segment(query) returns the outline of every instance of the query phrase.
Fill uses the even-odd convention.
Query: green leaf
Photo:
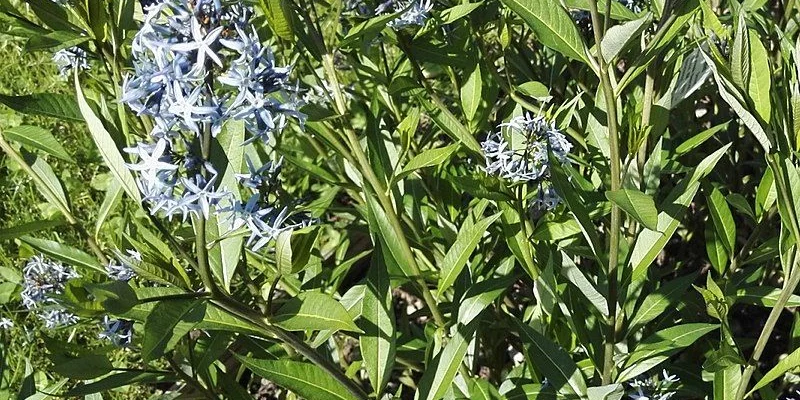
[[[545,85],[540,82],[536,81],[530,81],[522,84],[516,87],[516,91],[517,90],[527,96],[532,97],[538,99],[545,99],[550,98],[550,91]]]
[[[401,239],[391,225],[385,212],[375,198],[368,192],[366,198],[370,216],[369,221],[370,225],[370,229],[374,234],[374,239],[375,243],[382,243],[388,251],[383,253],[387,261],[387,265],[391,265],[389,259],[398,266],[407,277],[415,276],[409,266],[416,260],[406,258],[404,251],[401,246]]]
[[[573,261],[566,253],[561,252],[562,258],[562,263],[561,274],[569,280],[586,298],[603,316],[609,316],[608,304],[606,298],[596,289],[595,284],[588,279]]]
[[[292,265],[292,252],[291,243],[292,231],[282,231],[276,239],[275,248],[275,257],[278,270],[282,275],[291,275],[293,270]]]
[[[27,164],[29,164],[34,175],[40,179],[36,183],[37,189],[48,202],[59,209],[67,218],[71,218],[69,203],[60,180],[53,171],[51,166],[42,158],[23,151],[23,156]]]
[[[763,148],[765,153],[769,153],[772,146],[772,139],[767,133],[756,118],[746,109],[740,97],[737,89],[723,76],[719,72],[713,60],[706,54],[702,53],[713,73],[721,97],[734,111],[741,120],[744,125],[751,131]]]
[[[256,374],[278,385],[288,389],[300,396],[307,399],[315,399],[346,400],[357,399],[344,387],[327,372],[313,364],[298,361],[284,360],[262,360],[238,356],[235,357]]]
[[[31,233],[64,225],[66,221],[62,219],[54,219],[50,220],[42,220],[25,223],[12,227],[0,229],[0,241],[5,240],[15,239]]]
[[[772,75],[769,62],[770,56],[761,41],[760,36],[753,30],[748,30],[750,46],[750,58],[749,63],[751,73],[747,88],[749,96],[753,103],[756,113],[760,116],[763,121],[769,123],[771,116],[771,103],[770,98]]]
[[[680,350],[689,346],[706,334],[719,328],[719,325],[714,324],[694,323],[690,323],[671,327],[659,331],[646,338],[639,343],[626,361],[624,369],[616,379],[617,382],[624,382],[640,375]],[[647,369],[640,368],[639,366],[643,361],[655,359],[658,363],[646,363]]]
[[[25,49],[30,52],[48,50],[46,51],[55,52],[62,49],[73,47],[90,40],[89,36],[85,36],[69,31],[53,31],[42,35],[32,36],[26,43]]]
[[[552,385],[560,392],[585,397],[587,390],[585,379],[579,368],[567,353],[556,344],[523,322],[513,319],[519,331],[521,340],[527,351],[527,359],[540,370]]]
[[[780,378],[787,372],[800,366],[800,348],[793,351],[787,356],[783,358],[759,380],[745,397],[747,397],[757,390],[765,386],[776,379]]]
[[[573,20],[565,10],[557,3],[538,0],[501,0],[504,4],[521,17],[534,31],[538,40],[543,44],[561,53],[565,56],[591,65],[587,56],[586,46]]]
[[[696,278],[696,274],[688,274],[668,282],[652,292],[646,297],[634,315],[629,324],[628,334],[633,333],[648,323],[661,315],[671,307],[679,303],[682,299],[689,287]]]
[[[219,188],[239,188],[239,182],[235,175],[243,172],[245,161],[244,152],[245,148],[242,144],[245,140],[245,131],[244,122],[229,120],[223,126],[221,131],[212,142],[210,157],[212,162],[221,178],[218,184]],[[217,236],[226,236],[218,241],[218,245],[209,250],[211,268],[214,275],[222,284],[225,291],[230,291],[230,285],[240,260],[244,237],[239,235],[224,235],[233,230],[233,217],[230,212],[224,212],[218,211],[216,218],[207,224],[209,231]],[[232,190],[233,199],[246,201],[248,199],[242,199],[239,190]]]
[[[345,308],[337,301],[327,294],[316,292],[304,292],[284,303],[271,319],[274,324],[284,329],[291,331],[316,330],[344,330],[356,332],[361,332]]]
[[[620,189],[615,191],[606,191],[605,196],[612,202],[618,206],[648,229],[658,231],[658,212],[652,197],[639,191],[630,189]]]
[[[84,121],[76,101],[69,95],[59,94],[42,93],[22,96],[14,96],[0,95],[0,103],[1,103],[18,112],[31,115],[38,115],[81,122]]]
[[[467,121],[473,121],[475,118],[481,102],[482,82],[480,63],[477,63],[464,84],[461,88],[460,93],[461,104]]]
[[[544,386],[540,384],[533,384],[529,383],[527,384],[523,384],[515,387],[505,394],[505,400],[556,400],[557,397],[556,393],[550,385]]]
[[[118,181],[115,180],[110,183],[108,190],[99,210],[95,224],[95,237],[99,237],[102,226],[108,217],[119,204],[122,197],[123,190]]]
[[[479,7],[483,5],[483,1],[478,2],[461,4],[442,10],[439,16],[442,24],[449,24],[470,14]]]
[[[511,287],[517,278],[514,276],[507,276],[499,278],[491,278],[470,286],[459,305],[458,312],[458,322],[463,325],[468,325],[490,304],[497,299],[500,295]]]
[[[452,336],[447,342],[445,346],[433,360],[427,365],[422,377],[419,382],[417,393],[417,398],[421,400],[437,400],[442,398],[450,387],[466,355],[470,341],[474,335],[478,325],[479,320],[476,320],[467,326],[458,324],[451,330]]]
[[[585,238],[596,260],[601,264],[605,264],[607,261],[604,256],[600,240],[598,236],[596,228],[589,215],[588,211],[585,207],[586,202],[581,199],[576,188],[573,187],[568,177],[565,175],[566,171],[558,164],[553,164],[551,180],[558,194],[564,201],[578,223]]]
[[[720,131],[727,128],[729,123],[725,122],[705,130],[690,138],[685,141],[678,146],[675,150],[677,155],[683,155],[696,148],[710,138],[715,134]]]
[[[717,232],[723,240],[724,245],[729,254],[733,253],[735,249],[736,233],[736,227],[732,214],[725,198],[716,186],[707,197],[710,214]]]
[[[34,238],[29,236],[23,236],[18,239],[42,253],[52,258],[63,262],[66,264],[76,268],[82,268],[87,272],[100,272],[105,274],[105,268],[95,258],[80,250],[60,243],[55,241]]]
[[[434,97],[432,101],[422,96],[417,96],[417,98],[424,107],[436,125],[455,141],[462,144],[477,155],[483,155],[482,150],[479,144],[467,127],[464,126],[448,109],[439,99]]]
[[[26,0],[28,7],[29,5],[36,16],[49,27],[55,30],[71,30],[74,26],[68,22],[69,20],[66,8],[54,2],[47,0]]]
[[[600,49],[605,61],[610,62],[623,53],[624,50],[632,44],[638,41],[642,32],[650,25],[651,15],[649,12],[641,18],[635,20],[626,22],[620,25],[615,25],[610,28],[602,38]]]
[[[781,293],[781,290],[777,288],[766,286],[756,286],[739,289],[736,292],[736,302],[747,304],[757,305],[771,308],[774,307]],[[800,295],[791,294],[784,307],[800,307]]]
[[[482,237],[486,234],[488,227],[501,216],[501,212],[494,215],[481,220],[466,229],[462,226],[455,241],[446,254],[441,264],[440,276],[437,293],[439,298],[455,281],[456,277],[460,274],[473,252],[480,242]]]
[[[366,37],[366,39],[370,39],[382,31],[388,23],[398,17],[401,13],[391,13],[389,14],[379,15],[361,23],[352,28],[342,40],[339,45],[342,48],[352,47],[361,37]]]
[[[129,197],[139,204],[142,202],[138,188],[132,174],[126,166],[125,161],[110,134],[104,127],[102,122],[95,114],[87,102],[85,98],[76,74],[75,81],[75,87],[79,109],[87,124],[90,133],[106,165],[123,188]]]
[[[620,2],[611,0],[611,7],[610,18],[616,20],[633,20],[637,18],[637,14],[632,11]],[[565,0],[564,3],[568,10],[577,9],[575,10],[591,11],[590,0]],[[597,0],[597,9],[600,15],[605,15],[606,4],[605,0]]]
[[[677,229],[682,215],[686,212],[686,208],[693,198],[700,186],[698,181],[710,173],[724,153],[729,149],[729,143],[702,160],[689,176],[684,177],[679,183],[669,194],[660,207],[661,211],[658,217],[658,230],[644,229],[638,236],[631,254],[629,263],[633,269],[633,279],[641,279],[646,273],[648,267],[661,251]]]
[[[174,347],[181,338],[192,330],[198,323],[202,321],[206,312],[206,302],[202,300],[192,299],[188,300],[163,300],[158,302],[146,318],[144,325],[144,332],[141,347],[141,358],[146,362],[156,359]]]
[[[284,0],[261,0],[261,4],[268,23],[269,28],[281,39],[290,41],[294,39],[293,33],[291,9],[291,4]]]
[[[71,397],[83,396],[96,393],[107,393],[114,389],[125,387],[134,384],[144,384],[175,381],[177,378],[170,373],[156,372],[126,371],[109,375],[99,380],[89,383],[80,383],[75,387],[64,393],[64,396]]]
[[[2,134],[8,138],[30,148],[41,150],[49,154],[67,161],[74,162],[74,161],[49,130],[34,126],[23,125],[6,129]]]
[[[428,167],[440,165],[445,161],[459,148],[459,144],[454,144],[445,147],[429,149],[422,152],[411,159],[404,167],[394,180],[397,181],[417,170]]]
[[[750,48],[748,31],[743,10],[740,10],[738,14],[738,20],[736,24],[736,30],[731,50],[730,68],[732,77],[739,89],[746,89],[748,85],[750,73]]]
[[[361,318],[358,325],[364,332],[359,338],[360,348],[367,374],[377,397],[379,398],[391,376],[396,354],[396,330],[395,315],[392,300],[390,281],[385,263],[378,257],[373,257],[373,262],[370,266],[367,274],[366,283],[361,309]]]
[[[53,363],[52,371],[60,375],[68,378],[86,380],[96,378],[112,371],[113,366],[107,357],[101,354],[89,354],[74,356],[63,352],[59,354],[50,354],[49,357]]]

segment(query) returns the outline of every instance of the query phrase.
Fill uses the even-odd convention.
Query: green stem
[[[749,382],[756,368],[761,355],[767,343],[771,336],[780,315],[783,311],[789,299],[800,282],[800,269],[797,264],[799,259],[797,250],[795,251],[794,264],[791,269],[790,278],[785,283],[781,291],[780,295],[772,309],[757,341],[747,367],[745,369],[740,380],[735,399],[740,400],[744,400]]]
[[[609,309],[606,337],[604,345],[604,359],[602,373],[602,385],[611,384],[614,367],[614,348],[616,341],[617,319],[617,302],[618,280],[617,266],[619,259],[619,237],[621,226],[621,215],[619,207],[612,203],[611,216],[611,222],[608,228],[608,239],[609,257],[606,274],[608,281],[608,294],[607,301]],[[621,186],[620,171],[621,166],[617,120],[616,98],[609,74],[609,68],[607,63],[599,50],[596,55],[599,66],[599,75],[605,101],[610,150],[611,191],[619,190]],[[597,8],[597,0],[592,0],[589,4],[596,44],[602,43],[603,29],[600,24],[600,18]],[[607,13],[607,17],[610,0],[607,0]]]
[[[350,379],[336,366],[301,340],[290,333],[283,330],[269,323],[267,319],[252,310],[246,306],[238,303],[234,300],[229,298],[221,298],[213,302],[230,314],[248,321],[289,346],[319,367],[323,369],[355,396],[359,399],[368,399],[369,396],[364,391],[357,383]]]
[[[413,275],[433,318],[438,326],[445,326],[446,322],[428,286],[423,277],[401,225],[393,203],[387,194],[387,190],[376,176],[354,131],[345,127],[346,140],[350,145],[351,150],[354,155],[360,171],[371,187],[386,215],[392,228],[399,240],[403,256],[408,262]],[[346,115],[346,105],[333,64],[332,55],[325,55],[323,59],[323,66],[333,89],[338,113],[340,117]]]

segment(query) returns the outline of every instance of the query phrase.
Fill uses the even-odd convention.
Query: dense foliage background
[[[793,0],[657,0],[647,1],[547,0],[419,1],[228,0],[0,0],[0,353],[0,398],[37,399],[61,396],[90,398],[437,399],[788,399],[795,395],[800,355],[799,295],[800,183],[797,154],[800,149],[800,6]]]

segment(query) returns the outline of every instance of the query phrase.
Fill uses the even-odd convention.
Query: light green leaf
[[[459,145],[458,144],[454,144],[445,147],[429,149],[422,152],[411,159],[405,166],[395,179],[396,181],[419,169],[440,165],[445,161],[458,149]]]
[[[722,243],[729,254],[733,253],[735,249],[736,233],[736,227],[732,214],[725,198],[716,186],[707,197],[710,214],[719,237],[723,239]]]
[[[123,190],[118,181],[114,180],[110,184],[103,202],[99,210],[95,225],[95,237],[99,236],[103,224],[110,214],[116,207],[119,204],[122,197]]]
[[[358,398],[353,395],[327,372],[313,364],[298,361],[284,360],[260,360],[236,355],[237,359],[241,361],[243,365],[250,369],[256,374],[278,385],[288,389],[302,397],[308,399],[352,400]]]
[[[419,382],[417,394],[417,398],[421,400],[437,400],[442,398],[450,387],[466,355],[469,343],[474,335],[479,321],[480,320],[476,320],[472,323],[465,326],[460,324],[454,327],[453,332],[453,337],[450,338],[445,346],[426,368],[425,372]]]
[[[100,272],[105,274],[105,268],[95,258],[80,250],[60,243],[55,241],[34,238],[29,236],[23,236],[18,239],[42,253],[52,258],[63,262],[66,264],[76,268],[84,268],[88,272]]]
[[[30,148],[41,150],[49,154],[67,161],[75,162],[74,161],[49,130],[34,126],[23,125],[6,129],[2,134],[8,138]]]
[[[506,400],[556,400],[557,397],[556,393],[550,385],[532,384],[528,383],[515,387],[504,394]]]
[[[543,44],[561,53],[565,56],[591,65],[587,56],[586,46],[573,20],[565,10],[557,3],[538,0],[501,0],[504,4],[521,17],[534,31],[538,40]]]
[[[767,51],[761,41],[760,35],[753,30],[748,30],[750,47],[750,58],[749,62],[751,74],[748,83],[747,90],[755,108],[756,112],[764,122],[769,123],[771,116],[771,106],[770,95],[772,79],[772,75],[769,61],[770,57]]]
[[[110,170],[115,178],[119,181],[128,196],[138,204],[142,202],[137,185],[131,173],[125,165],[125,161],[110,134],[104,127],[102,122],[95,114],[87,102],[85,98],[76,73],[75,80],[75,88],[77,96],[78,106],[82,115],[86,122],[90,133],[106,165]]]
[[[585,379],[579,368],[567,353],[556,344],[523,322],[513,319],[519,331],[521,340],[527,350],[527,359],[539,369],[553,386],[560,392],[585,397],[587,390]]]
[[[756,305],[773,308],[781,294],[781,290],[777,288],[766,286],[756,286],[739,289],[736,292],[736,302],[747,304]],[[785,307],[800,307],[800,296],[792,293],[785,305]]]
[[[291,4],[283,0],[261,0],[261,4],[270,29],[279,37],[284,40],[293,40],[294,38],[292,31],[292,23]]]
[[[361,332],[345,308],[337,301],[327,294],[316,292],[303,292],[282,305],[272,318],[274,324],[284,329],[291,331],[314,330],[344,330],[356,332]]]
[[[569,280],[586,298],[602,315],[607,316],[609,315],[608,303],[605,297],[596,289],[595,284],[588,279],[573,261],[566,253],[561,252],[562,258],[562,263],[561,274]]]
[[[459,305],[458,312],[458,322],[463,325],[467,325],[473,321],[483,310],[503,293],[510,288],[516,279],[516,276],[507,276],[499,278],[491,278],[470,286]]]
[[[607,261],[604,256],[600,240],[598,236],[596,228],[590,217],[584,201],[580,197],[577,191],[565,174],[566,172],[560,165],[552,164],[552,171],[551,180],[558,194],[564,201],[578,223],[585,238],[595,258],[599,263],[604,265]]]
[[[612,26],[602,38],[600,49],[605,61],[610,62],[620,55],[629,46],[639,40],[642,32],[647,28],[652,17],[649,12],[641,18],[618,25]]]
[[[461,4],[443,10],[440,14],[441,24],[448,24],[453,22],[463,17],[468,15],[483,4],[483,1],[478,1],[480,2]]]
[[[731,107],[742,122],[753,134],[768,154],[772,146],[772,140],[756,118],[745,108],[737,90],[725,77],[720,74],[713,60],[706,54],[702,53],[713,73],[721,97]]]
[[[243,171],[245,162],[244,155],[245,148],[242,144],[245,140],[245,131],[244,122],[229,120],[224,125],[221,131],[212,142],[210,157],[212,162],[221,178],[217,187],[230,189],[240,187],[236,175]],[[214,248],[210,249],[209,253],[214,253],[215,257],[210,257],[212,272],[215,277],[219,280],[226,291],[230,291],[230,285],[237,267],[240,261],[244,237],[240,235],[225,235],[233,230],[233,219],[230,212],[218,212],[217,217],[213,221],[209,221],[209,230],[216,230],[216,234],[223,237]],[[243,200],[238,190],[232,190],[232,197],[237,200]],[[210,226],[212,222],[217,226]]]
[[[614,191],[606,191],[605,196],[612,202],[618,206],[628,214],[642,224],[646,228],[654,231],[658,231],[658,212],[652,197],[639,191],[630,189],[621,189]]]
[[[642,340],[628,358],[624,365],[624,369],[616,379],[616,382],[625,382],[643,373],[682,349],[689,346],[706,334],[719,328],[717,324],[690,323],[671,327],[661,330]],[[644,361],[649,368],[643,370],[641,365]],[[649,359],[657,362],[646,363]]]
[[[483,155],[482,150],[479,144],[468,128],[461,123],[456,116],[451,113],[446,106],[439,99],[435,97],[431,100],[421,96],[416,97],[424,107],[436,125],[456,142],[460,143],[477,155]]]
[[[461,228],[455,241],[446,254],[442,261],[437,293],[439,297],[452,285],[456,278],[461,272],[475,249],[491,224],[501,216],[500,212],[494,215],[481,220],[466,229]]]
[[[162,300],[157,303],[147,317],[144,323],[144,330],[141,348],[142,359],[146,362],[156,359],[174,347],[181,338],[192,330],[199,323],[203,320],[206,310],[206,304],[204,300],[192,299],[188,300]]]
[[[480,63],[477,63],[468,78],[461,88],[460,93],[461,102],[464,113],[468,122],[475,119],[476,114],[481,102],[482,82]]]
[[[749,37],[745,18],[745,14],[743,10],[739,10],[738,19],[731,52],[730,68],[733,81],[741,90],[747,89],[750,75],[750,50]]]
[[[726,122],[705,130],[699,133],[688,139],[679,145],[675,150],[677,155],[681,155],[685,154],[694,149],[706,141],[718,132],[726,128],[730,123]]]
[[[669,194],[662,204],[658,219],[658,230],[645,229],[638,236],[631,254],[629,263],[633,269],[633,279],[640,279],[646,274],[647,268],[660,252],[677,229],[680,219],[699,188],[699,180],[709,174],[722,156],[731,145],[727,144],[702,160],[689,176],[684,177],[679,183]]]
[[[173,374],[158,372],[125,371],[109,375],[99,380],[89,383],[81,383],[62,395],[66,397],[72,397],[83,396],[96,393],[106,393],[114,389],[120,388],[139,383],[144,384],[149,383],[168,382],[178,380]]]
[[[781,377],[787,372],[794,369],[800,365],[800,348],[793,350],[788,356],[783,358],[759,380],[745,397],[749,397],[749,395],[773,381]]]
[[[277,237],[275,245],[275,255],[277,267],[279,272],[284,275],[292,275],[292,252],[291,243],[292,231],[282,231]]]
[[[22,153],[25,160],[30,166],[33,173],[39,178],[40,182],[37,181],[37,188],[44,198],[51,204],[57,207],[68,219],[71,218],[69,203],[60,180],[53,171],[51,166],[41,157],[37,157],[31,153]]]
[[[646,297],[632,318],[629,325],[628,334],[633,333],[646,324],[661,315],[671,307],[680,302],[689,287],[696,278],[696,274],[688,274],[668,282],[651,293]]]
[[[522,84],[516,87],[516,91],[517,90],[525,95],[538,99],[546,99],[551,97],[548,89],[545,85],[540,82],[536,81],[530,81]]]
[[[391,376],[396,354],[396,328],[389,276],[382,258],[376,254],[367,274],[366,286],[361,307],[361,313],[362,317],[359,325],[365,333],[359,336],[359,340],[361,351],[368,377],[376,393],[376,397],[380,398],[383,391]]]

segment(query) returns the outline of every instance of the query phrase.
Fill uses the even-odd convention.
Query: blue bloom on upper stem
[[[72,269],[58,262],[50,260],[41,255],[31,257],[23,268],[23,290],[20,294],[23,305],[29,310],[34,312],[45,322],[45,326],[50,329],[75,323],[79,320],[75,315],[67,311],[59,302],[57,298],[63,291],[68,280],[79,277]]]
[[[397,30],[405,27],[414,25],[423,26],[428,18],[433,6],[432,0],[412,0],[408,1],[396,0],[389,0],[376,7],[375,14],[381,14],[393,6],[393,12],[403,12],[399,17],[388,23],[389,26]]]
[[[526,115],[513,118],[510,122],[498,125],[498,131],[491,133],[481,145],[483,150],[486,164],[485,169],[487,173],[518,182],[527,182],[536,181],[549,176],[550,161],[548,156],[551,152],[559,162],[564,163],[568,162],[568,154],[572,146],[563,134],[551,123],[541,116]],[[505,133],[503,128],[508,128]]]
[[[53,55],[52,60],[57,66],[62,77],[66,77],[73,69],[84,70],[90,69],[87,58],[86,52],[82,49],[78,47],[72,47],[67,49],[62,49],[58,51]]]
[[[122,347],[126,347],[131,343],[133,335],[133,322],[131,321],[119,319],[112,319],[107,315],[103,317],[101,324],[103,329],[98,337],[102,339],[106,339],[112,342],[115,346]]]

